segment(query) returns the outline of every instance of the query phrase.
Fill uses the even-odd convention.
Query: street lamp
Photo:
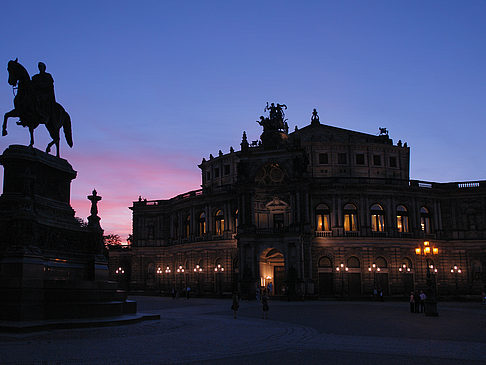
[[[176,273],[183,275],[185,271],[184,267],[181,265],[179,265],[179,266],[176,271],[178,272]],[[181,285],[179,286],[183,286],[182,285],[183,278],[181,277],[180,283]]]
[[[221,281],[221,275],[224,271],[225,270],[223,266],[221,264],[217,264],[215,268],[214,267],[216,286],[216,291],[217,291],[221,294],[222,294]]]
[[[200,295],[201,291],[200,284],[200,275],[202,274],[203,270],[203,269],[198,263],[194,268],[193,270],[196,276],[197,280],[198,291],[198,295]]]
[[[170,276],[171,270],[169,266],[167,266],[165,270],[165,272],[167,275],[167,292],[171,291],[170,290]]]
[[[458,275],[462,273],[462,272],[461,268],[456,265],[454,265],[453,267],[452,265],[450,272],[454,275],[455,279],[456,292],[456,296],[458,293]]]
[[[415,248],[415,252],[418,257],[423,256],[425,260],[426,266],[426,270],[427,298],[425,302],[425,312],[426,316],[438,316],[437,308],[437,304],[435,296],[435,290],[433,287],[431,272],[437,273],[437,269],[434,265],[429,263],[428,257],[438,255],[439,251],[437,247],[431,246],[429,241],[424,241],[422,246]]]
[[[336,267],[336,271],[337,273],[341,273],[341,296],[344,297],[344,272],[348,272],[349,268],[342,263],[340,265]]]
[[[116,280],[120,283],[120,287],[124,289],[125,289],[124,287],[123,278],[125,273],[124,268],[123,269],[120,265],[115,271]]]
[[[163,271],[161,267],[158,267],[156,271],[156,273],[158,280],[158,291],[160,295],[161,292],[160,284],[161,278],[161,274],[162,276]]]
[[[372,263],[372,265],[368,267],[368,271],[373,273],[373,287],[374,285],[373,291],[374,296],[375,294],[375,290],[377,295],[379,294],[377,288],[376,277],[376,273],[381,271],[381,268],[374,263]]]
[[[405,273],[409,273],[411,272],[411,268],[406,264],[401,264],[403,265],[398,268],[399,272]]]

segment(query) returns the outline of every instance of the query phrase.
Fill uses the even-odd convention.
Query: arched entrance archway
[[[260,256],[260,286],[270,289],[270,295],[284,295],[285,275],[285,264],[284,255],[277,248],[270,248],[265,250],[264,250]]]

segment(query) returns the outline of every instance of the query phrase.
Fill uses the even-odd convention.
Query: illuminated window
[[[199,215],[198,230],[198,235],[201,236],[205,234],[206,234],[206,220],[205,213],[203,212]]]
[[[185,223],[185,237],[189,237],[190,235],[190,223],[191,217],[189,214],[186,218]]]
[[[347,231],[357,231],[357,210],[354,204],[346,204],[344,207],[344,230]]]
[[[224,231],[224,215],[222,210],[218,210],[216,213],[215,218],[215,234],[218,235],[222,235]]]
[[[316,230],[319,231],[330,231],[330,212],[328,206],[324,204],[319,204],[316,209]]]
[[[384,213],[383,209],[380,205],[376,204],[375,204],[370,208],[371,214],[371,227],[372,231],[377,232],[383,232],[384,230]]]
[[[431,232],[430,218],[430,214],[428,209],[425,207],[421,207],[420,212],[420,218],[421,230],[427,234]]]
[[[408,212],[406,207],[402,205],[398,205],[396,210],[397,228],[398,232],[404,233],[408,233],[409,231],[408,216]]]

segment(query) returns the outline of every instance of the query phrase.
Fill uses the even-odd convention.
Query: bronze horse
[[[52,139],[45,150],[48,154],[53,144],[56,144],[56,156],[59,157],[60,129],[62,126],[68,146],[73,146],[70,116],[61,105],[55,102],[52,108],[48,108],[49,116],[42,112],[42,106],[39,104],[41,99],[38,96],[39,92],[33,86],[31,78],[25,68],[17,60],[9,61],[7,69],[9,74],[8,83],[14,87],[17,86],[17,94],[14,99],[14,109],[5,114],[2,129],[2,136],[7,135],[7,119],[11,117],[17,117],[21,120],[16,124],[29,128],[30,136],[30,142],[29,147],[32,147],[34,143],[34,129],[41,124],[45,125]]]

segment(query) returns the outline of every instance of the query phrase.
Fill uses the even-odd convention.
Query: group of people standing
[[[268,318],[269,304],[269,295],[270,291],[266,288],[265,287],[262,291],[260,288],[257,288],[256,293],[256,298],[257,302],[260,302],[262,306],[262,316],[263,320]],[[232,304],[231,308],[233,312],[235,320],[237,317],[237,312],[239,308],[239,296],[237,292],[234,292],[232,296]]]
[[[419,292],[411,292],[410,297],[410,309],[411,313],[420,313],[425,312],[425,301],[427,297],[423,290],[421,290],[419,294]]]

